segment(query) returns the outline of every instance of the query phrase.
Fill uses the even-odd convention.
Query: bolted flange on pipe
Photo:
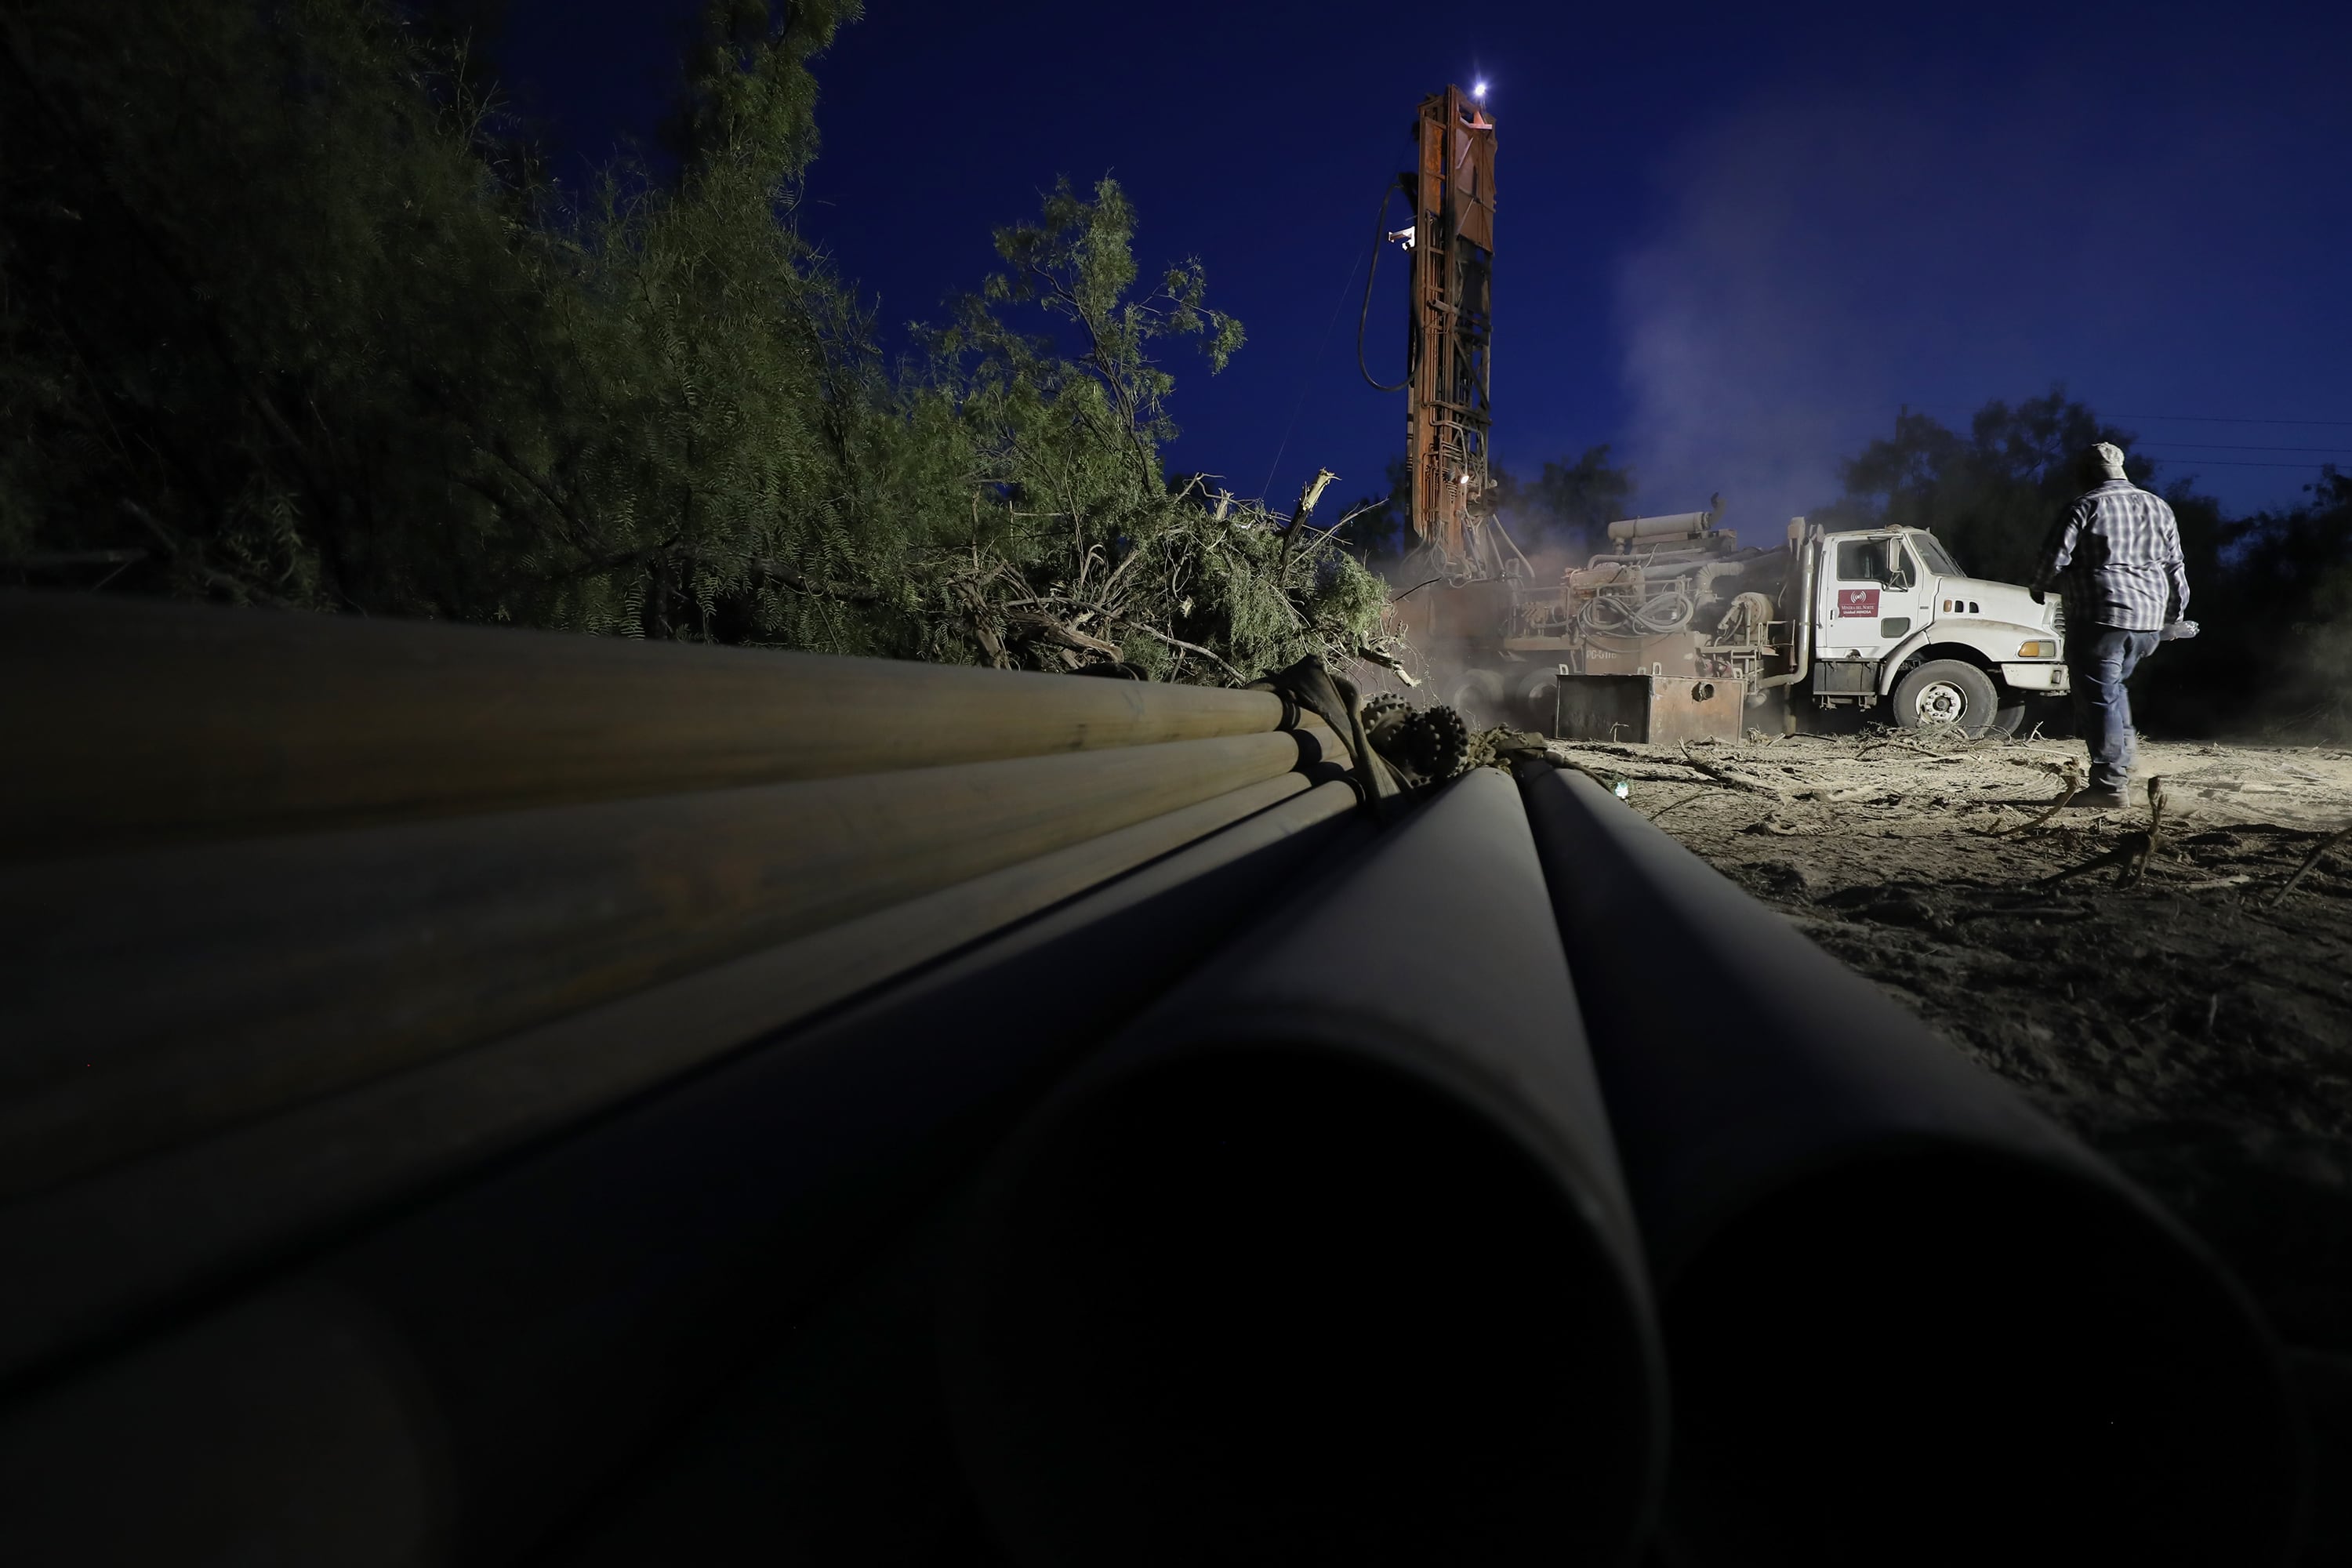
[[[1648,1533],[1662,1474],[1664,1384],[1639,1248],[1522,810],[1505,779],[1484,770],[1457,782],[1307,895],[1275,933],[1215,959],[1063,1089],[1003,1152],[982,1183],[941,1318],[942,1363],[965,1467],[1000,1538],[1021,1564],[1627,1563]]]
[[[1996,1563],[2282,1564],[2294,1550],[2303,1478],[2302,1443],[2273,1342],[2251,1301],[2201,1247],[2143,1194],[1878,991],[1583,776],[1533,763],[1521,781],[1657,1283],[1674,1383],[1675,1447],[1660,1540],[1674,1568]]]

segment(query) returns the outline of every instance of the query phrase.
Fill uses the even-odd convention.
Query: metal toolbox
[[[1559,739],[1665,744],[1708,740],[1737,741],[1743,735],[1748,683],[1743,679],[1657,675],[1580,675],[1561,669],[1556,688],[1553,734]]]

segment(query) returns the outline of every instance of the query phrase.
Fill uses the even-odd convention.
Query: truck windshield
[[[1941,543],[1931,533],[1912,534],[1910,541],[1927,570],[1938,575],[1967,575]]]

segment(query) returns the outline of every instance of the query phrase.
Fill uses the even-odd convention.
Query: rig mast
[[[1450,578],[1478,579],[1502,575],[1502,558],[1483,523],[1488,515],[1491,341],[1491,291],[1496,137],[1494,125],[1475,98],[1452,86],[1423,101],[1415,126],[1418,166],[1401,177],[1415,205],[1409,353],[1408,456],[1412,476],[1412,522],[1418,542],[1430,548]]]

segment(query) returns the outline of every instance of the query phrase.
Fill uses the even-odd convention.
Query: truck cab
[[[2031,696],[2064,693],[2068,689],[2058,600],[2037,605],[2023,586],[1967,576],[1932,533],[1914,527],[1825,533],[1816,529],[1792,539],[1812,585],[1790,635],[1797,644],[1791,691],[1808,691],[1822,707],[1892,708],[1888,718],[1904,728],[1947,721],[1971,731],[2013,731]]]

